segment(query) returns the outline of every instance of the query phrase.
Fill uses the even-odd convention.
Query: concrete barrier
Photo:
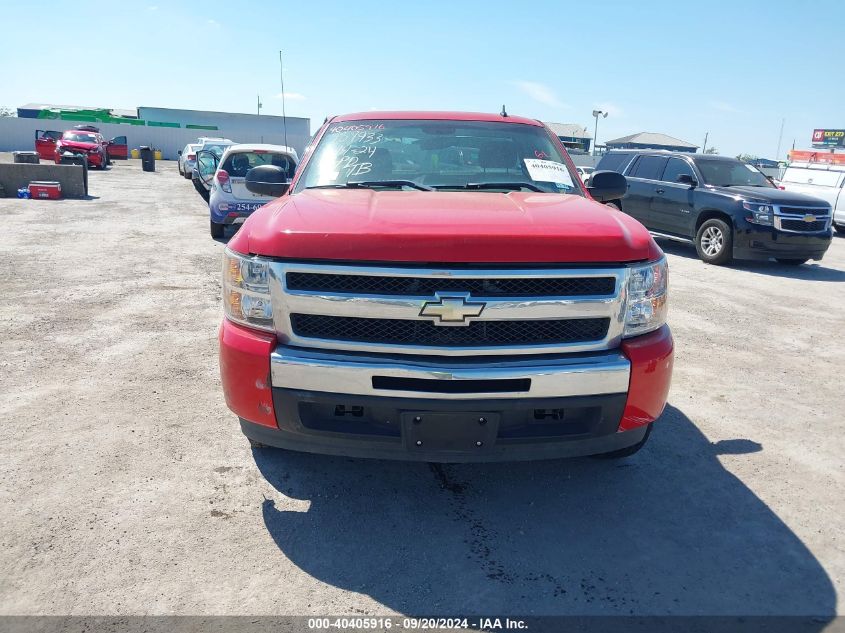
[[[14,163],[10,164],[2,163],[0,167],[0,184],[4,187],[7,197],[15,197],[18,189],[26,186],[32,181],[57,181],[61,183],[62,196],[66,198],[85,198],[85,191],[82,166],[74,165],[36,164]]]

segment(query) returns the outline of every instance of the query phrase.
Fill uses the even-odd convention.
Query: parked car
[[[595,172],[589,190],[583,186],[560,140],[542,123],[522,117],[464,113],[379,112],[336,117],[326,122],[290,183],[285,168],[263,164],[247,171],[246,189],[261,196],[282,196],[251,214],[225,248],[222,292],[225,314],[220,333],[220,367],[225,398],[253,446],[270,445],[320,453],[429,461],[485,461],[544,458],[604,453],[617,458],[641,449],[667,400],[674,346],[666,321],[667,269],[665,257],[645,228],[634,219],[595,201],[616,199],[625,193],[625,178],[614,172]],[[441,155],[454,157],[458,150],[465,162],[441,162]]]
[[[35,135],[35,149],[41,159],[46,160],[55,160],[56,148],[56,143],[62,139],[64,132],[53,130],[36,130]],[[118,136],[108,141],[103,141],[107,155],[107,163],[110,163],[112,159],[126,159],[128,156],[127,136]],[[77,133],[86,131],[99,134],[99,131],[89,130],[76,129],[84,127],[95,127],[93,126],[77,126],[69,133]],[[101,139],[103,135],[99,135]]]
[[[278,145],[262,144],[235,144],[226,149],[214,171],[212,179],[209,203],[210,217],[210,232],[213,237],[222,237],[226,225],[243,223],[255,210],[274,199],[274,197],[251,192],[246,188],[245,179],[248,171],[254,167],[265,165],[274,165],[283,169],[288,180],[292,179],[298,160],[296,151],[292,148]]]
[[[728,157],[680,152],[638,150],[611,150],[597,164],[597,170],[613,170],[626,176],[629,188],[624,198],[611,204],[640,221],[655,235],[694,244],[699,257],[706,263],[726,264],[735,259],[775,259],[783,264],[800,265],[811,259],[820,260],[831,243],[831,206],[820,199],[797,193],[778,189],[756,167]]]
[[[590,177],[595,170],[595,168],[591,167],[580,166],[576,166],[576,169],[584,184],[588,186]]]
[[[194,144],[188,143],[183,149],[178,152],[179,157],[177,162],[179,174],[190,180],[192,172],[196,165],[196,152],[202,145],[198,143]]]
[[[799,151],[790,153],[796,160],[790,162],[780,182],[780,187],[790,192],[810,195],[825,201],[833,208],[833,224],[836,231],[841,234],[845,234],[845,154]]]
[[[53,157],[56,164],[60,164],[62,156],[70,154],[75,155],[83,155],[87,157],[90,166],[105,169],[109,162],[106,141],[100,133],[80,130],[67,130],[55,144]]]
[[[192,182],[196,190],[203,198],[207,202],[209,202],[211,177],[216,169],[216,164],[212,167],[210,161],[206,160],[206,162],[202,176],[198,170],[199,166],[198,160],[191,172],[191,176]],[[234,144],[232,140],[223,138],[205,137],[201,137],[197,140],[200,146],[195,152],[199,158],[199,152],[205,152],[215,156],[218,162],[226,148]]]

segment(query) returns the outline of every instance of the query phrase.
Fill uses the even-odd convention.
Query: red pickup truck
[[[251,443],[326,454],[433,461],[497,461],[602,454],[624,457],[642,448],[668,397],[674,345],[667,323],[667,265],[663,254],[641,223],[599,202],[619,198],[625,193],[625,177],[613,172],[595,172],[587,189],[559,140],[540,122],[515,116],[443,112],[371,112],[331,118],[322,126],[290,183],[281,169],[263,165],[247,172],[247,187],[256,194],[280,197],[254,213],[228,243],[223,260],[224,319],[219,333],[222,384],[228,404]]]

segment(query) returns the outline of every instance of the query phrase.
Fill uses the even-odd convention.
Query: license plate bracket
[[[499,414],[482,412],[439,412],[423,411],[419,412],[409,411],[401,414],[402,433],[407,449],[420,452],[436,451],[462,453],[471,453],[489,450],[495,444],[500,420]]]

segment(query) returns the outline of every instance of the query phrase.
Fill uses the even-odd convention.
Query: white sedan
[[[202,146],[199,144],[192,144],[188,143],[179,153],[178,164],[179,173],[187,179],[191,179],[191,174],[196,165],[196,151]]]
[[[576,166],[576,170],[581,178],[582,182],[586,185],[589,185],[589,180],[592,174],[596,169],[593,167]]]

